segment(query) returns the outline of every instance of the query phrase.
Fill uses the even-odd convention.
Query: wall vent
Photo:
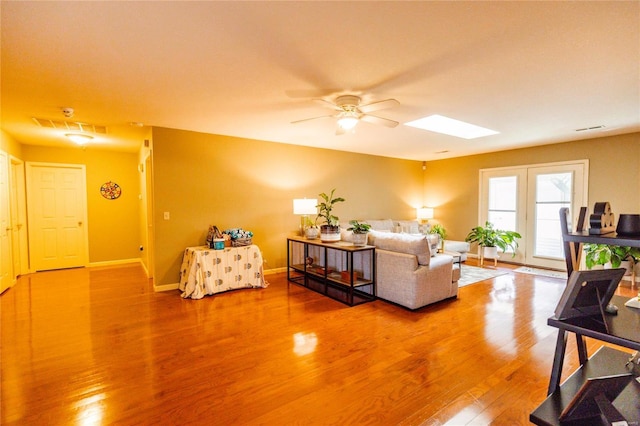
[[[605,125],[599,125],[597,126],[589,127],[577,129],[574,131],[578,132],[589,131],[601,129],[605,128]]]
[[[82,132],[89,132],[99,134],[106,134],[107,130],[106,126],[97,125],[86,123],[70,121],[53,120],[49,119],[37,118],[33,117],[33,121],[40,127],[57,129]]]

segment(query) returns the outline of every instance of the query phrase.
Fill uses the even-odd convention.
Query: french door
[[[573,217],[587,201],[588,160],[525,166],[513,168],[485,169],[480,171],[480,210],[479,214],[480,224],[484,225],[485,221],[490,221],[499,229],[518,231],[523,237],[519,242],[519,248],[513,257],[511,253],[501,255],[503,259],[528,265],[562,270],[566,270],[558,212],[561,207],[568,207]]]

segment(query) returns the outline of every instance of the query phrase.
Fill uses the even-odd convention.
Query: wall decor
[[[122,192],[121,188],[118,184],[114,182],[109,181],[105,183],[100,187],[100,192],[103,197],[107,199],[112,200],[119,198]]]

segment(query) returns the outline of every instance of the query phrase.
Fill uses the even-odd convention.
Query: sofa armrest
[[[382,299],[396,303],[411,309],[417,309],[426,305],[457,295],[457,282],[452,282],[453,257],[444,254],[433,257],[430,265],[419,265],[415,255],[384,250],[376,248],[376,269],[377,295]]]

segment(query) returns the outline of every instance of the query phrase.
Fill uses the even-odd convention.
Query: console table
[[[580,387],[588,378],[605,376],[630,372],[637,378],[640,374],[640,367],[632,364],[625,365],[631,354],[608,347],[601,347],[590,359],[587,354],[585,336],[631,349],[640,351],[640,310],[624,306],[627,299],[620,296],[613,296],[612,301],[619,309],[617,316],[606,316],[607,327],[590,317],[573,318],[562,320],[552,317],[548,319],[548,325],[559,329],[548,391],[548,397],[530,416],[530,421],[539,425],[559,425],[559,415],[578,391]],[[570,232],[568,228],[569,209],[564,208],[559,210],[568,274],[570,275],[579,263],[583,243],[593,243],[640,247],[640,237],[620,237],[613,233],[592,236],[583,230],[586,208],[582,208],[576,232]],[[636,424],[640,421],[640,384],[633,380],[615,401],[614,405],[627,420]],[[568,332],[574,333],[576,337],[579,361],[581,366],[560,386],[560,382],[566,347]]]
[[[337,242],[324,243],[320,240],[309,240],[303,237],[292,236],[287,239],[287,280],[296,283],[351,306],[375,300],[376,296],[375,279],[375,246],[354,246],[353,243],[341,241]]]
[[[186,298],[199,299],[205,296],[233,289],[263,287],[267,286],[263,273],[263,262],[260,250],[257,244],[239,247],[227,247],[222,250],[211,249],[207,246],[187,247],[184,252],[182,264],[180,270],[180,279],[179,288],[182,292],[181,297]]]

